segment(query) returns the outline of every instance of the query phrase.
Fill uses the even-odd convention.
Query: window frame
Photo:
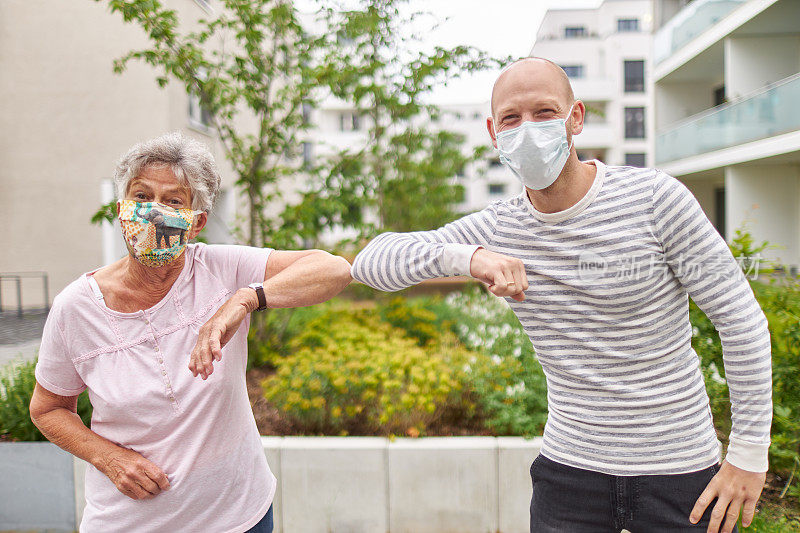
[[[574,64],[572,65],[561,65],[561,67],[570,79],[583,79],[585,74],[584,69],[584,64]],[[577,69],[577,75],[571,75],[570,72],[571,69]]]
[[[646,139],[646,108],[643,106],[624,106],[624,139]],[[641,121],[628,121],[629,114],[635,113],[637,112],[641,112]],[[641,135],[637,135],[637,134],[641,128]]]
[[[637,33],[641,32],[640,25],[640,18],[617,18],[617,33]],[[623,23],[629,23],[633,22],[634,29],[627,28],[623,29]]]
[[[582,26],[564,26],[564,39],[581,38],[589,36],[586,26],[580,25]]]
[[[646,88],[645,59],[625,59],[623,62],[623,85],[624,93],[646,93]],[[629,78],[628,73],[628,65],[641,64],[641,79],[633,77]]]

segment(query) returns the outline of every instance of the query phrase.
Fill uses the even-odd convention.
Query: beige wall
[[[1,0],[0,7],[0,110],[4,126],[0,134],[0,219],[6,222],[0,230],[0,272],[44,270],[50,275],[50,298],[83,272],[102,266],[102,230],[88,221],[100,205],[102,180],[111,176],[115,162],[132,144],[178,128],[212,144],[227,187],[234,181],[220,146],[210,137],[188,128],[187,97],[182,88],[173,82],[164,90],[157,88],[152,68],[134,62],[122,76],[112,73],[112,61],[129,50],[146,44],[142,32],[132,25],[122,24],[120,15],[109,13],[105,4],[87,0],[56,1],[36,0]],[[171,0],[166,3],[179,9],[184,16],[205,14],[193,0]],[[24,304],[34,306],[41,305],[40,283],[25,285]],[[3,306],[16,305],[11,283],[4,283]]]

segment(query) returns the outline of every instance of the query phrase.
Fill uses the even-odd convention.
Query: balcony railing
[[[673,161],[794,131],[800,130],[800,108],[797,104],[800,99],[800,72],[773,84],[767,86],[755,93],[711,109],[683,120],[669,129],[658,134],[656,138],[655,154],[657,163]]]
[[[680,11],[657,32],[654,39],[654,58],[656,65],[669,57],[676,51],[722,19],[748,0],[695,0]]]

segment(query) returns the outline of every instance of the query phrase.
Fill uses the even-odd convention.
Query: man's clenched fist
[[[521,260],[492,252],[481,248],[473,254],[470,264],[470,275],[488,285],[489,291],[500,297],[510,296],[518,301],[524,300],[524,292],[528,287],[528,283],[524,265]]]

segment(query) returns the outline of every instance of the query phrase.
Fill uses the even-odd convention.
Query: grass
[[[787,513],[787,507],[782,506],[772,502],[762,500],[759,506],[759,510],[756,514],[752,523],[749,527],[743,528],[739,524],[739,528],[742,533],[800,533],[800,515]]]

